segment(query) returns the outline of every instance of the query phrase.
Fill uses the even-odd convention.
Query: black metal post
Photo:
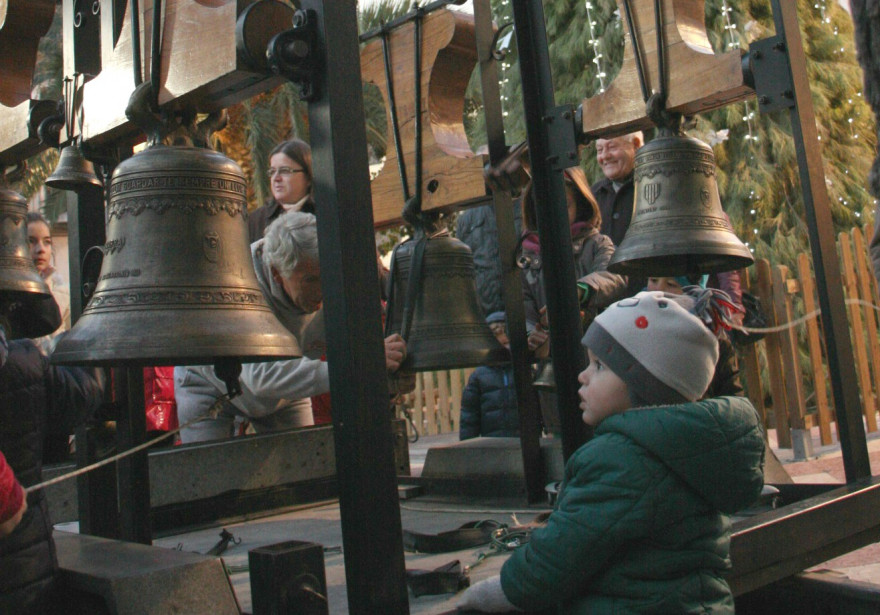
[[[151,544],[150,501],[150,490],[148,456],[148,451],[145,449],[117,461],[117,475],[119,496],[120,538],[132,542]],[[119,416],[117,420],[117,443],[119,451],[126,451],[143,443],[146,438],[146,426],[143,367],[128,367],[114,370],[114,382],[117,402],[120,408]]]
[[[845,472],[848,482],[871,476],[870,460],[868,454],[859,390],[853,363],[853,353],[833,226],[824,179],[822,158],[820,152],[810,89],[806,69],[806,61],[798,23],[796,3],[772,0],[772,9],[777,33],[787,47],[792,76],[794,106],[789,109],[797,157],[814,268],[825,336],[833,398],[836,410]]]
[[[585,441],[588,431],[582,421],[579,406],[577,374],[585,368],[584,351],[580,344],[581,326],[564,184],[561,169],[579,164],[576,152],[562,152],[556,136],[565,134],[565,123],[572,123],[572,111],[556,108],[551,74],[542,0],[513,0],[512,4],[522,83],[524,112],[529,147],[532,176],[532,190],[536,203],[536,215],[544,263],[542,270],[547,296],[550,337],[557,391],[557,405],[562,429],[563,451],[566,460]]]
[[[517,241],[514,222],[514,206],[509,192],[494,190],[493,197],[502,272],[502,287],[509,339],[511,346],[517,402],[524,474],[529,502],[536,502],[544,497],[545,474],[540,446],[540,410],[536,393],[532,385],[520,272],[515,262]],[[504,130],[498,78],[497,62],[492,54],[493,34],[491,8],[488,0],[475,0],[473,4],[484,110],[489,149],[490,164],[497,165],[507,152]]]
[[[315,95],[309,104],[309,126],[314,172],[314,182],[331,389],[333,393],[333,419],[349,612],[354,615],[401,614],[409,613],[400,513],[398,502],[389,401],[383,350],[380,301],[364,116],[355,0],[335,2],[325,12],[322,0],[303,0],[303,9],[316,11],[317,39],[314,57],[320,59],[314,82]]]
[[[105,244],[104,190],[87,190],[68,199],[68,227],[69,275],[71,294],[71,321],[76,323],[87,301],[83,293],[83,274],[81,267],[86,251],[92,246]],[[81,533],[110,538],[119,538],[119,523],[117,499],[116,467],[111,465],[77,477],[78,515]],[[98,451],[95,436],[96,430],[85,425],[76,429],[76,461],[78,467],[84,467],[96,461]]]

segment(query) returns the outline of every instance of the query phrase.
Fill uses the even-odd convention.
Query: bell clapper
[[[214,363],[214,371],[216,376],[225,383],[227,391],[226,400],[231,399],[241,394],[242,391],[239,378],[242,368],[241,362],[234,358],[223,358]]]

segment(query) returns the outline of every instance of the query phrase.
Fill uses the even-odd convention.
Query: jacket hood
[[[630,438],[657,457],[676,475],[720,511],[730,514],[747,507],[756,501],[763,485],[764,444],[763,433],[756,410],[746,397],[723,397],[679,405],[635,409],[609,417],[598,426],[596,434],[615,432]]]

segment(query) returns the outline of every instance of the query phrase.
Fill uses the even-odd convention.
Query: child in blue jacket
[[[478,437],[519,437],[519,427],[516,394],[513,377],[513,368],[511,363],[498,366],[480,366],[472,373],[462,394],[460,421],[460,441]],[[506,312],[498,311],[490,314],[485,320],[500,343],[509,349],[509,342],[506,329]]]
[[[729,556],[730,524],[728,515],[751,505],[759,496],[763,481],[764,436],[756,411],[747,398],[725,397],[699,401],[710,383],[718,356],[718,342],[703,320],[710,302],[658,292],[645,292],[613,304],[595,319],[582,340],[588,351],[589,367],[579,375],[583,422],[595,428],[595,436],[569,458],[555,508],[545,527],[533,531],[530,541],[506,561],[500,574],[474,585],[463,593],[458,607],[483,612],[554,609],[559,613],[622,614],[649,613],[734,613],[733,599],[724,575],[731,565]]]

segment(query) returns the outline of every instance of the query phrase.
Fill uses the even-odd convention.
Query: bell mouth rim
[[[201,365],[212,365],[221,360],[234,359],[241,363],[258,363],[279,361],[302,358],[301,353],[279,348],[277,353],[271,354],[241,354],[237,347],[231,351],[219,351],[215,349],[213,354],[202,352],[191,355],[179,354],[162,356],[159,352],[150,356],[145,356],[143,352],[138,356],[128,355],[117,351],[113,356],[102,358],[95,358],[89,355],[102,354],[96,350],[75,350],[65,351],[60,343],[50,358],[50,363],[57,365],[87,367],[91,366],[110,367],[148,367],[158,365],[176,366]]]
[[[607,267],[609,272],[625,275],[634,275],[650,277],[667,277],[692,274],[690,273],[710,274],[739,270],[754,264],[754,256],[742,254],[742,250],[720,255],[718,251],[708,252],[694,252],[687,254],[661,254],[653,253],[648,256],[629,255],[624,259],[615,261],[613,256]],[[715,256],[719,262],[715,264],[707,258],[692,258],[701,256]]]

